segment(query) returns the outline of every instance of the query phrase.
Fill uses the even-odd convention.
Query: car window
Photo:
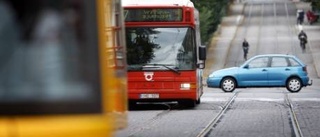
[[[248,64],[249,66],[249,68],[256,68],[267,67],[268,65],[268,57],[260,57],[262,58],[257,58],[253,60]]]
[[[300,66],[300,65],[297,61],[292,58],[289,58],[290,65],[293,66]]]
[[[285,57],[274,57],[272,58],[271,67],[285,67],[289,66],[287,61]]]

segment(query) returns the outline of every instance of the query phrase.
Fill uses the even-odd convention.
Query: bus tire
[[[135,101],[129,100],[128,103],[128,108],[131,109],[135,108],[137,104],[137,102]]]
[[[200,104],[201,102],[201,98],[199,98],[196,102],[196,104]]]

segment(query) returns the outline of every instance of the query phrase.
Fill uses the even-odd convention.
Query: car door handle
[[[262,71],[267,71],[267,69],[262,69]]]
[[[286,68],[285,71],[290,71],[290,69],[288,68]]]

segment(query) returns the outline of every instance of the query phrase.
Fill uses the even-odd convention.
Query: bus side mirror
[[[206,52],[206,46],[200,46],[199,49],[199,61],[197,65],[198,65],[198,68],[203,69],[205,68]]]
[[[202,61],[206,60],[206,47],[204,46],[200,46],[199,49],[199,60],[204,60]]]

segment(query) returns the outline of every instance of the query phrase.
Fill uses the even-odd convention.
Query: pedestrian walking
[[[242,46],[244,54],[244,59],[247,60],[247,56],[249,48],[249,44],[247,40],[245,38],[242,44]]]
[[[302,25],[304,21],[304,17],[305,13],[304,10],[300,9],[301,10],[297,10],[297,23],[298,25]]]

